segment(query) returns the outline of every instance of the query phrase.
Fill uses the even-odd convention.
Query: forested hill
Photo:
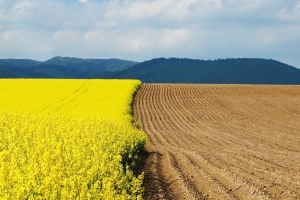
[[[249,59],[245,58],[239,59],[221,59],[212,61],[208,60],[178,59],[179,58],[157,58],[137,64],[123,71],[112,73],[102,73],[97,75],[98,78],[124,78],[139,79],[147,83],[205,83],[228,84],[300,84],[300,69],[279,62],[274,60],[264,59]]]
[[[89,78],[93,77],[97,74],[103,72],[113,72],[123,70],[128,68],[133,65],[137,64],[137,62],[118,59],[87,59],[64,57],[55,57],[51,59],[44,62],[22,59],[0,59],[0,78]]]
[[[203,60],[171,58],[158,58],[139,63],[131,61],[116,59],[86,59],[63,57],[55,57],[44,62],[25,59],[0,59],[0,78],[103,78],[126,79],[139,79],[147,83],[201,83],[232,84],[300,84],[300,69],[288,65],[274,60],[266,59],[251,59],[247,58],[233,59]]]
[[[0,59],[0,78],[22,77],[26,78],[30,77],[39,76],[39,74],[36,74],[30,70],[27,69],[36,66],[38,66],[41,62],[33,60],[27,59]]]

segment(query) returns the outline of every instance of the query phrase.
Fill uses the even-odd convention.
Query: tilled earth
[[[137,121],[148,136],[147,150],[140,155],[144,160],[145,182],[145,199],[281,199],[300,199],[300,86],[230,85],[204,85],[182,84],[144,84],[136,95],[134,103],[134,115]]]

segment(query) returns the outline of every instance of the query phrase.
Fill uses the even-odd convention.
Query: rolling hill
[[[42,76],[39,74],[38,74],[28,69],[34,66],[38,66],[41,62],[33,60],[27,59],[0,59],[0,78],[12,78],[21,77],[26,78],[38,76]]]
[[[89,78],[93,76],[98,73],[105,72],[114,72],[122,70],[128,68],[137,63],[137,62],[118,59],[86,59],[65,57],[61,57],[57,56],[44,62],[35,61],[31,60],[17,59],[4,59],[0,60],[0,77],[3,78],[67,78]]]
[[[93,76],[98,73],[105,72],[113,72],[123,70],[128,68],[137,63],[136,62],[124,60],[116,59],[83,59],[77,58],[59,57],[55,57],[42,63],[38,66],[32,68],[33,71],[38,73],[47,75],[48,76],[58,78],[89,78]]]
[[[139,79],[143,82],[150,83],[178,83],[237,84],[300,84],[300,69],[291,66],[274,60],[268,59],[244,58],[231,59],[203,60],[172,58],[157,58],[147,61],[139,63],[131,61],[116,59],[86,59],[63,57],[55,57],[44,62],[29,60],[5,59],[0,60],[0,78],[102,78],[125,79]]]
[[[119,72],[99,74],[97,77],[106,78],[129,78],[138,79],[148,83],[202,83],[233,84],[300,84],[300,69],[279,62],[274,60],[262,59],[249,59],[245,58],[239,59],[221,59],[212,61],[208,60],[178,59],[178,58],[159,58],[137,64],[125,70]]]

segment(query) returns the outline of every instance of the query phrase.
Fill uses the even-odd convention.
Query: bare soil
[[[148,136],[148,141],[146,149],[141,156],[141,161],[145,175],[145,199],[281,199],[300,199],[300,86],[222,85],[163,84],[144,84],[136,95],[134,103],[134,115],[137,121]]]

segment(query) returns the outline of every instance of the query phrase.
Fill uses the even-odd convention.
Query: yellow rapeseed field
[[[135,177],[130,169],[133,165],[138,152],[144,147],[146,140],[146,135],[132,125],[131,106],[133,95],[142,82],[135,80],[62,80],[40,79],[1,79],[0,84],[0,199],[142,199],[142,185],[143,176]]]

